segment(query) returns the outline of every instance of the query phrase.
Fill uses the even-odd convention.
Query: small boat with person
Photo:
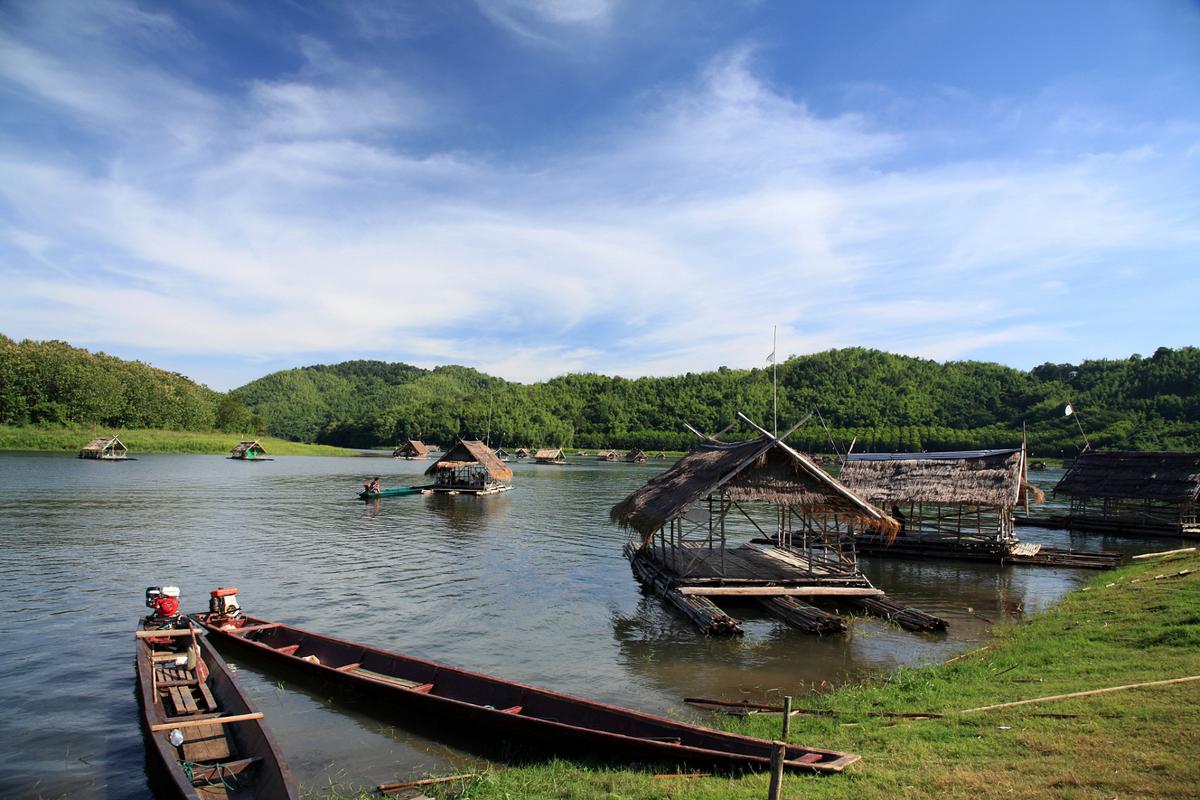
[[[572,750],[603,756],[716,765],[727,768],[767,769],[774,744],[769,741],[712,730],[674,720],[530,686],[320,634],[244,614],[235,602],[233,609],[214,608],[210,613],[193,616],[217,642],[229,643],[305,675],[370,697],[376,706],[408,710],[439,721],[458,721],[505,738],[537,741],[556,750]],[[783,765],[790,770],[838,772],[859,759],[857,755],[788,744]]]
[[[144,619],[136,632],[136,664],[139,701],[151,759],[165,779],[163,789],[170,785],[170,795],[191,800],[293,800],[298,797],[296,784],[278,746],[262,719],[264,715],[242,694],[224,660],[217,653],[202,630],[178,612],[179,589],[165,585],[146,589],[146,605],[154,611]]]
[[[369,500],[381,497],[400,496],[420,493],[420,489],[413,487],[400,487],[384,488],[381,486],[379,477],[375,477],[374,480],[363,482],[363,488],[358,494],[359,499]]]

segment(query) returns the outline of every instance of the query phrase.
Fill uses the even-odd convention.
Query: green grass
[[[241,439],[240,435],[217,432],[197,432],[151,429],[115,429],[27,426],[0,425],[0,450],[19,451],[57,451],[76,452],[92,438],[113,433],[119,436],[135,458],[138,453],[228,454],[232,447]],[[268,437],[257,437],[270,457],[288,455],[359,456],[359,451],[322,445],[311,445]]]
[[[999,630],[993,645],[950,664],[917,669],[902,669],[885,678],[796,699],[798,706],[828,709],[837,716],[793,718],[790,742],[860,754],[863,760],[837,776],[785,776],[784,798],[928,798],[1055,797],[1060,798],[1195,797],[1200,776],[1200,683],[1153,687],[967,715],[955,712],[982,705],[1200,674],[1200,560],[1186,559],[1135,565],[1104,574],[1027,623]],[[527,765],[498,766],[463,788],[427,788],[427,795],[485,800],[516,798],[766,798],[768,778],[765,774],[673,779],[655,778],[653,771],[620,768],[600,763],[555,760]],[[780,735],[780,717],[714,717],[713,725],[772,740]],[[868,717],[866,711],[939,712],[947,717],[922,721]],[[1197,573],[1153,581],[1154,574],[1173,575],[1184,568]],[[1078,715],[1065,718],[1038,716],[1049,713]]]

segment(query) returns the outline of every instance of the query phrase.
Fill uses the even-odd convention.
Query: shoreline
[[[130,456],[135,458],[141,453],[229,455],[231,449],[244,438],[238,434],[207,431],[180,431],[156,429],[138,429],[120,428],[112,430],[90,426],[77,428],[0,425],[0,451],[17,452],[76,452],[93,437],[113,433],[130,449]],[[322,456],[355,457],[369,455],[361,451],[324,445],[307,444],[265,436],[255,437],[264,447],[269,458],[280,456]]]
[[[796,698],[796,706],[823,713],[792,717],[789,742],[860,754],[863,760],[837,776],[786,775],[783,797],[859,798],[1047,796],[1080,798],[1126,796],[1193,797],[1200,744],[1200,681],[1148,687],[965,714],[963,710],[1064,694],[1200,675],[1200,557],[1190,554],[1140,562],[1097,576],[1053,606],[1018,624],[998,627],[987,645],[937,665],[900,669],[880,678]],[[674,764],[627,768],[600,761],[556,759],[518,765],[499,764],[468,782],[426,787],[434,797],[509,798],[761,798],[767,795],[768,774],[691,776]],[[716,715],[700,724],[766,739],[779,739],[782,719],[779,714],[742,717]],[[916,720],[873,715],[879,712],[941,714],[940,718]],[[329,797],[356,798],[369,796],[365,787]]]

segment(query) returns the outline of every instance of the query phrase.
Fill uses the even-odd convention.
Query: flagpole
[[[773,422],[774,436],[778,439],[777,400],[777,360],[777,325],[773,327],[773,347],[772,354],[773,376]]]

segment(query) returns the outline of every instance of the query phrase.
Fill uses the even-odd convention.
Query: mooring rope
[[[188,780],[192,785],[196,785],[195,769],[199,768],[208,769],[215,769],[217,780],[206,778],[201,779],[202,785],[209,786],[221,785],[227,790],[232,791],[238,788],[238,778],[225,764],[207,765],[188,760],[179,760],[179,764],[183,770]]]

